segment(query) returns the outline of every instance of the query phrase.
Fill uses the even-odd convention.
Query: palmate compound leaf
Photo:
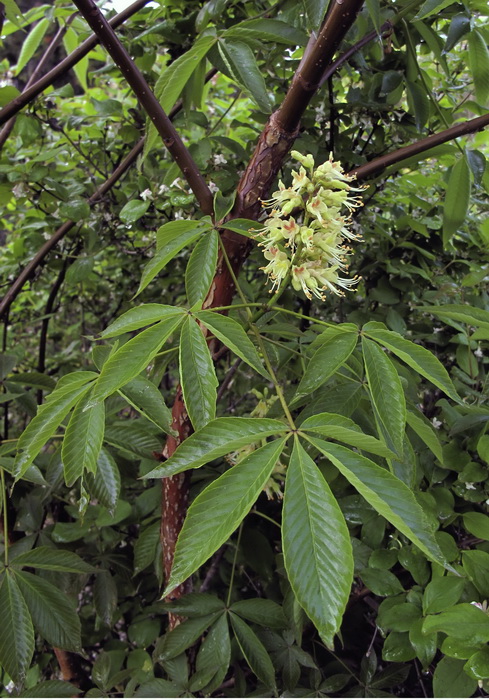
[[[15,569],[25,567],[46,570],[76,573],[92,573],[96,570],[82,559],[76,554],[67,550],[54,549],[53,547],[42,546],[20,554],[10,561],[10,566]]]
[[[7,570],[0,586],[0,618],[2,622],[2,631],[0,635],[0,665],[15,683],[21,684],[31,661],[34,650],[34,631],[30,614],[26,603],[12,573]]]
[[[215,418],[218,383],[211,355],[206,340],[200,327],[194,319],[188,317],[182,326],[179,351],[180,379],[184,401],[190,419],[195,430],[198,430]]]
[[[353,579],[353,558],[350,537],[344,517],[338,504],[322,474],[300,443],[296,440],[287,471],[282,522],[282,536],[285,568],[292,588],[298,601],[317,628],[326,645],[332,649],[334,636],[338,632],[350,592]]]
[[[286,438],[282,438],[268,443],[225,472],[202,491],[192,503],[177,541],[172,571],[164,595],[168,595],[174,588],[184,581],[202,565],[232,534],[249,511],[266,484],[282,452]]]
[[[404,391],[398,374],[392,362],[383,350],[374,342],[366,338],[362,338],[362,348],[366,373],[371,397],[375,410],[375,415],[380,435],[402,457],[406,420],[406,405]]]
[[[283,435],[289,432],[288,427],[279,420],[263,418],[251,418],[231,417],[229,418],[218,418],[208,423],[205,427],[189,436],[177,449],[170,459],[146,474],[144,478],[161,478],[173,475],[189,469],[197,468],[234,450],[258,442],[262,439],[274,435]]]
[[[230,618],[234,633],[239,646],[248,664],[257,677],[268,687],[274,689],[276,695],[274,666],[267,651],[262,643],[247,623],[242,620],[239,616],[231,612]]]
[[[324,412],[310,417],[301,423],[300,430],[303,431],[316,433],[356,447],[358,448],[386,458],[395,458],[395,454],[376,438],[370,435],[363,433],[358,425],[351,419],[338,414]]]
[[[447,562],[436,541],[431,527],[422,509],[411,490],[398,478],[370,460],[347,448],[315,438],[306,438],[316,447],[337,467],[340,472],[357,490],[374,509],[396,528],[407,537],[432,560],[453,571]]]
[[[192,307],[205,299],[214,275],[217,262],[219,242],[217,230],[213,229],[201,237],[191,254],[185,272],[185,284],[188,302],[191,308]]]
[[[165,341],[176,329],[184,317],[184,312],[178,312],[173,316],[169,317],[140,333],[126,343],[110,356],[104,364],[99,377],[94,387],[89,400],[86,405],[86,409],[102,401],[127,383],[145,369],[158,352]]]

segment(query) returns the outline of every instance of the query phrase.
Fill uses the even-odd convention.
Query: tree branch
[[[37,79],[42,73],[47,62],[50,58],[76,15],[75,13],[70,17],[69,17],[64,26],[58,28],[56,33],[27,82],[25,89],[27,89],[35,83]],[[5,143],[15,124],[15,117],[12,117],[3,127],[0,133],[0,150]]]
[[[146,81],[143,75],[133,61],[98,7],[93,0],[73,0],[75,4],[116,64],[131,87],[162,138],[164,144],[171,154],[196,197],[204,214],[213,214],[213,197],[204,179],[184,143]]]
[[[97,45],[99,41],[97,36],[94,34],[79,45],[71,54],[64,59],[54,68],[36,82],[29,87],[0,110],[0,126],[5,123],[25,106],[32,101],[57,79],[67,72],[91,51]],[[137,0],[135,2],[111,19],[109,23],[114,29],[118,27],[147,4],[150,0]]]
[[[434,147],[442,144],[461,136],[477,132],[489,125],[489,112],[484,115],[451,127],[438,133],[429,136],[414,143],[396,150],[374,159],[368,163],[352,170],[349,174],[355,175],[357,179],[363,179],[379,173],[387,167],[429,150]]]

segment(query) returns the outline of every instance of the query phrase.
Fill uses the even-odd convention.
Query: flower
[[[353,188],[350,183],[354,177],[345,174],[339,162],[333,161],[331,156],[327,162],[315,168],[312,154],[304,155],[292,150],[292,155],[302,166],[296,171],[292,171],[292,183],[289,188],[281,181],[271,198],[262,202],[264,207],[270,207],[271,211],[262,228],[256,235],[260,240],[259,246],[263,248],[265,258],[270,262],[262,268],[272,282],[271,292],[278,288],[289,275],[294,290],[302,292],[309,298],[325,299],[324,291],[342,296],[359,282],[359,278],[348,279],[341,274],[348,269],[348,257],[352,250],[344,241],[360,240],[361,236],[350,229],[351,219],[349,213],[362,205],[360,197],[350,192],[360,192],[364,188]],[[345,217],[341,212],[343,207],[349,210]]]
[[[140,198],[144,201],[146,201],[148,199],[153,199],[152,195],[152,191],[148,188],[141,192],[140,194]]]

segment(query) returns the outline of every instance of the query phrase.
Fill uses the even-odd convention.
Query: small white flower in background
[[[476,490],[477,487],[471,482],[465,482],[465,488],[468,490]]]
[[[214,165],[224,165],[228,162],[226,158],[221,154],[217,154],[213,156],[213,161]]]
[[[185,218],[186,218],[184,212],[181,210],[175,212],[173,218],[176,220],[181,220]]]
[[[484,603],[475,602],[477,601],[472,601],[470,604],[478,608],[487,613],[488,605],[487,601],[482,602]]]
[[[474,352],[474,355],[479,358],[485,357],[484,356],[484,354],[481,348],[477,348]]]
[[[316,167],[311,153],[305,156],[295,150],[290,153],[302,166],[296,171],[292,171],[292,184],[287,188],[281,180],[278,189],[263,205],[271,208],[269,217],[264,223],[264,228],[258,232],[259,244],[264,250],[264,256],[270,262],[262,269],[272,282],[271,292],[280,287],[283,280],[290,276],[293,288],[297,291],[302,290],[309,300],[313,296],[325,300],[324,290],[341,296],[358,283],[359,278],[349,279],[341,275],[348,271],[348,256],[352,253],[348,242],[361,240],[361,235],[351,230],[351,212],[362,205],[359,196],[350,192],[361,192],[365,188],[355,188],[350,184],[354,177],[345,174],[340,163],[333,161],[332,156],[324,163]],[[340,213],[344,207],[348,210],[346,214]],[[296,218],[290,215],[298,209]]]
[[[158,193],[159,194],[164,194],[168,192],[169,191],[169,187],[167,185],[163,184],[159,186]]]
[[[50,240],[51,236],[52,235],[46,232],[44,232],[43,234],[42,232],[42,237],[46,240]]]
[[[432,424],[435,429],[439,429],[442,425],[442,422],[440,421],[435,417],[431,420]]]
[[[214,182],[210,181],[208,184],[208,187],[211,193],[213,194],[220,190],[219,189],[219,188]]]
[[[185,189],[182,186],[182,179],[180,178],[177,178],[171,183],[170,188],[177,187],[181,189]]]
[[[147,189],[140,193],[140,198],[144,201],[146,201],[148,199],[152,200],[153,198],[152,192],[148,187]]]
[[[433,333],[439,333],[443,330],[442,327],[433,327]]]
[[[13,681],[9,681],[5,687],[5,688],[9,693],[15,689],[15,684]]]

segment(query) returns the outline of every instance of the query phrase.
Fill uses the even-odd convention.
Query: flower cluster
[[[348,270],[349,241],[361,239],[349,229],[351,212],[362,205],[360,196],[350,194],[364,189],[351,187],[352,177],[345,174],[340,164],[330,159],[315,169],[313,155],[305,156],[293,150],[291,154],[301,165],[298,171],[292,171],[293,177],[291,187],[286,187],[280,180],[278,190],[263,205],[272,209],[258,235],[268,264],[262,268],[272,282],[271,292],[279,288],[285,278],[290,276],[294,290],[303,292],[310,299],[313,295],[324,301],[323,291],[329,291],[340,296],[359,282],[358,278],[350,279],[340,276]],[[343,207],[349,211],[345,216],[340,213]]]

